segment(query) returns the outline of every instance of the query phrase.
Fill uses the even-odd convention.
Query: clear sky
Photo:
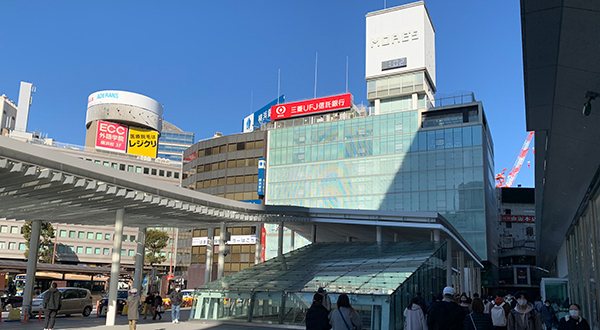
[[[241,132],[243,118],[277,97],[277,75],[281,69],[281,92],[288,102],[313,98],[315,55],[318,51],[317,97],[345,92],[346,56],[349,60],[349,89],[357,104],[366,104],[365,61],[365,14],[384,8],[384,0],[208,1],[0,1],[3,14],[0,29],[0,93],[17,102],[20,80],[32,82],[37,87],[30,113],[28,131],[42,131],[56,141],[84,145],[87,96],[96,91],[110,89],[131,91],[149,96],[164,105],[164,118],[184,130],[196,133],[197,140],[210,137],[217,131],[229,134]],[[426,4],[436,31],[436,62],[438,95],[471,90],[483,104],[494,141],[496,173],[507,167],[511,168],[526,136],[519,1],[428,0]],[[530,187],[534,184],[533,158],[530,152],[515,183]],[[386,0],[387,7],[410,3],[404,0]]]

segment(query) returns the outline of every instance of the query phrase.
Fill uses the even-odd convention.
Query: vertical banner
[[[260,197],[265,195],[264,188],[265,172],[266,166],[266,162],[264,158],[260,158],[258,164],[258,178],[257,189],[257,193]]]
[[[266,243],[266,230],[264,226],[264,224],[261,229],[261,262],[265,262]]]

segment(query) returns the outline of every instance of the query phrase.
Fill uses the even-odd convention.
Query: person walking
[[[543,324],[540,315],[532,304],[528,302],[528,297],[527,292],[521,291],[515,294],[517,304],[515,308],[512,309],[508,317],[508,330],[542,330],[542,326]]]
[[[582,313],[581,308],[578,304],[572,303],[569,308],[569,314],[562,318],[561,319],[558,326],[558,330],[590,330],[589,323],[582,317]]]
[[[556,313],[551,305],[550,301],[546,300],[544,304],[542,306],[538,311],[541,315],[542,321],[546,327],[546,329],[551,330],[553,326],[553,325],[557,323]]]
[[[362,330],[362,324],[360,315],[352,308],[349,301],[349,297],[345,294],[340,294],[337,301],[337,309],[332,311],[329,315],[329,321],[332,326],[332,330]]]
[[[465,310],[465,314],[467,314],[471,313],[471,302],[469,298],[465,292],[463,292],[460,297],[460,301],[459,305]]]
[[[153,303],[152,304],[154,311],[153,321],[154,320],[156,320],[157,315],[160,321],[162,318],[161,314],[164,312],[163,305],[163,300],[161,296],[157,293],[154,297]]]
[[[127,299],[126,303],[128,307],[128,312],[129,330],[136,330],[137,324],[138,319],[139,321],[139,310],[141,302],[140,296],[137,293],[137,289],[133,288],[129,291],[130,293]]]
[[[313,297],[313,301],[311,306],[308,310],[306,314],[306,321],[305,319],[306,326],[306,330],[325,330],[332,329],[328,318],[329,312],[323,305],[323,295],[319,293],[315,293]]]
[[[450,286],[446,286],[443,291],[443,300],[434,302],[428,314],[427,321],[429,330],[459,330],[464,327],[463,323],[466,315],[465,310],[454,301],[454,295],[456,294],[456,290]]]
[[[51,330],[54,328],[56,315],[62,306],[62,297],[61,293],[57,288],[57,282],[53,282],[49,290],[44,294],[43,305],[45,317],[45,325],[44,330]]]
[[[411,301],[411,302],[404,311],[405,323],[406,325],[405,330],[428,330],[427,323],[425,319],[424,312],[422,307],[419,303],[420,301],[419,296],[415,296]]]
[[[504,300],[505,293],[502,291],[498,291],[492,305],[490,309],[490,313],[492,320],[494,330],[506,330],[508,325],[508,316],[511,310],[510,304]]]
[[[145,299],[144,302],[143,315],[144,313],[144,319],[146,319],[148,315],[153,315],[153,308],[154,294],[151,292],[149,292],[149,293]]]
[[[483,300],[479,298],[474,298],[471,304],[471,308],[472,312],[465,317],[464,324],[464,330],[492,330],[493,328],[492,320],[490,315],[484,313],[484,309],[485,309]]]
[[[422,296],[422,294],[421,292],[417,292],[416,297],[419,301],[418,303],[421,307],[424,314],[426,314],[428,310],[427,304],[425,300]]]
[[[328,312],[331,311],[331,302],[330,298],[327,293],[327,292],[324,288],[320,287],[319,289],[318,287],[318,293],[322,295],[323,297],[322,304],[326,309]]]
[[[180,308],[183,300],[183,295],[181,291],[181,289],[179,285],[177,285],[174,291],[172,291],[169,297],[171,301],[171,311],[172,323],[179,323],[180,312]]]

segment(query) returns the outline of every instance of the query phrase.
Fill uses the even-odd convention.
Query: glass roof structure
[[[331,243],[315,243],[223,278],[207,284],[203,289],[242,291],[277,291],[314,292],[321,286],[331,293],[377,294],[390,295],[429,258],[441,247],[442,243],[426,242],[383,242],[347,243],[333,242]]]

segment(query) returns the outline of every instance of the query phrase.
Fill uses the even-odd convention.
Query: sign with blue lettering
[[[285,96],[281,95],[276,99],[272,101],[244,119],[243,122],[243,132],[251,132],[259,128],[263,125],[271,121],[271,115],[270,111],[272,106],[279,104],[285,103]]]
[[[265,177],[266,161],[264,158],[260,158],[258,164],[258,177],[257,190],[257,194],[260,196],[264,196],[265,194],[264,188],[265,184]]]

